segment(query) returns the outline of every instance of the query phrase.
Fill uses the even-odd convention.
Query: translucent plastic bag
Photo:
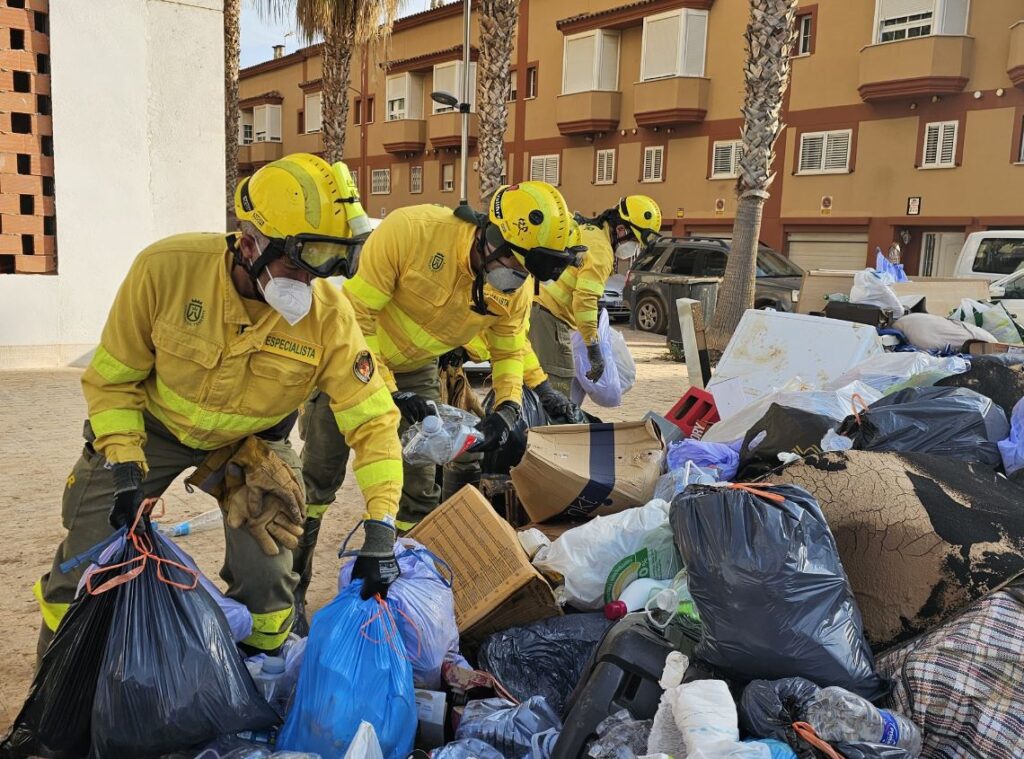
[[[412,668],[414,684],[418,687],[433,690],[440,690],[442,665],[447,653],[459,651],[459,639],[452,588],[453,575],[449,566],[416,541],[408,538],[401,538],[396,543],[394,552],[402,574],[391,586],[388,593],[388,603],[394,614]],[[351,583],[353,562],[348,562],[341,569],[339,576],[339,593]]]
[[[1012,345],[1020,345],[1024,344],[1015,322],[1002,303],[985,303],[965,297],[959,307],[953,310],[949,317],[950,320],[966,322],[982,328],[993,336],[1000,342]]]
[[[474,428],[480,420],[473,414],[464,410],[430,401],[429,405],[433,407],[436,413],[410,426],[401,436],[403,461],[414,466],[432,464],[442,466],[449,463],[467,450],[480,437]]]
[[[1024,467],[1024,398],[1015,405],[1010,422],[1010,432],[1008,437],[997,444],[1006,474],[1011,475]]]
[[[702,468],[714,471],[719,481],[727,481],[735,478],[739,465],[739,451],[737,446],[700,440],[684,439],[670,444],[666,454],[666,469],[671,470],[682,469],[688,461]]]
[[[294,700],[286,722],[279,736],[277,746],[286,750],[316,752],[327,758],[342,755],[354,740],[362,722],[369,722],[377,733],[384,759],[404,759],[412,751],[417,722],[412,673],[396,623],[386,602],[360,599],[361,579],[349,585],[314,616]]]
[[[455,736],[457,740],[478,739],[493,747],[506,759],[546,759],[549,753],[535,749],[543,747],[549,750],[551,741],[541,740],[541,736],[559,732],[562,727],[561,721],[542,696],[534,696],[518,705],[499,698],[471,701],[466,706]]]
[[[894,280],[891,274],[881,274],[873,269],[868,268],[857,272],[854,276],[854,283],[850,293],[850,301],[854,303],[870,305],[889,310],[898,318],[904,313],[904,308],[892,287]]]
[[[590,381],[585,375],[591,369],[587,351],[587,347],[582,337],[578,331],[573,332],[571,339],[575,374],[574,391],[571,398],[577,405],[582,402],[584,396],[575,391],[577,387],[597,405],[610,408],[619,406],[624,392],[618,369],[611,329],[607,312],[602,310],[599,317],[598,336],[601,352],[605,366],[604,372],[597,382]],[[635,380],[635,365],[632,373]]]
[[[839,389],[855,382],[863,383],[881,394],[888,394],[907,387],[922,387],[934,385],[947,377],[968,372],[971,363],[959,356],[938,357],[922,352],[894,352],[872,357],[857,365],[829,384],[829,388]],[[875,401],[863,398],[869,404]]]
[[[372,724],[364,721],[360,725],[355,737],[345,754],[343,759],[384,759],[381,748]]]

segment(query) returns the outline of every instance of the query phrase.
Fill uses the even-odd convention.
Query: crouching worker
[[[366,501],[365,538],[353,575],[364,580],[364,595],[383,593],[399,573],[393,554],[395,516],[402,487],[399,413],[345,296],[320,278],[346,272],[363,239],[352,235],[348,217],[351,207],[338,171],[316,156],[297,153],[264,166],[238,186],[235,203],[239,226],[237,234],[182,234],[159,241],[138,254],[117,294],[94,357],[81,380],[88,409],[83,453],[67,479],[61,510],[67,534],[56,551],[52,569],[33,588],[43,614],[39,651],[41,655],[73,599],[82,568],[62,574],[60,564],[88,549],[119,527],[130,524],[144,498],[159,496],[184,469],[201,467],[193,481],[219,496],[225,512],[225,557],[221,573],[229,595],[251,611],[255,628],[243,643],[249,650],[274,651],[284,642],[294,622],[293,597],[298,577],[292,570],[293,556],[305,519],[300,460],[287,441],[297,408],[318,389],[332,397],[331,414],[355,457],[354,471]]]

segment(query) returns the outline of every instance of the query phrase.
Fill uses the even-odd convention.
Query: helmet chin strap
[[[282,255],[273,249],[273,244],[268,244],[265,250],[251,262],[245,260],[242,256],[240,238],[236,238],[232,247],[233,263],[244,270],[252,282],[254,298],[262,302],[266,302],[259,284],[259,278],[270,262]]]
[[[494,226],[489,224],[481,229],[482,233],[477,236],[476,250],[480,257],[480,265],[476,273],[473,284],[471,311],[483,315],[495,315],[487,307],[484,297],[485,274],[486,264],[500,257],[499,253],[500,247],[490,254],[486,251],[488,239],[492,237],[492,229],[497,235],[499,240],[503,241]]]

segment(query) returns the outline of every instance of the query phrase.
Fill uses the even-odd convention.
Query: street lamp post
[[[461,100],[450,93],[442,91],[431,92],[431,99],[436,103],[453,108],[457,108],[461,116],[461,122],[460,205],[468,205],[468,143],[470,102],[470,34],[471,0],[463,0],[463,64],[461,88]]]

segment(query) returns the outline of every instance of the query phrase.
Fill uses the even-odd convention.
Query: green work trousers
[[[34,590],[45,620],[40,635],[40,656],[74,597],[84,566],[65,573],[59,571],[62,563],[94,546],[114,532],[107,519],[113,503],[113,479],[104,459],[93,447],[94,434],[86,421],[84,450],[67,480],[62,503],[62,521],[67,533],[56,552],[51,570],[41,578]],[[280,647],[293,625],[293,593],[299,577],[292,571],[292,552],[282,548],[278,556],[266,556],[246,528],[230,528],[225,524],[225,554],[220,576],[228,584],[226,595],[245,605],[254,616],[253,634],[243,642],[253,648],[270,651]],[[158,497],[185,470],[199,465],[209,452],[190,448],[182,444],[156,420],[146,415],[146,441],[144,448],[149,470],[142,487],[147,497]],[[286,440],[266,440],[268,446],[299,474],[301,466],[298,456]]]
[[[557,318],[535,301],[532,307],[528,338],[542,368],[547,375],[552,386],[566,396],[570,397],[572,381],[575,374],[571,337],[574,330],[569,324]]]

